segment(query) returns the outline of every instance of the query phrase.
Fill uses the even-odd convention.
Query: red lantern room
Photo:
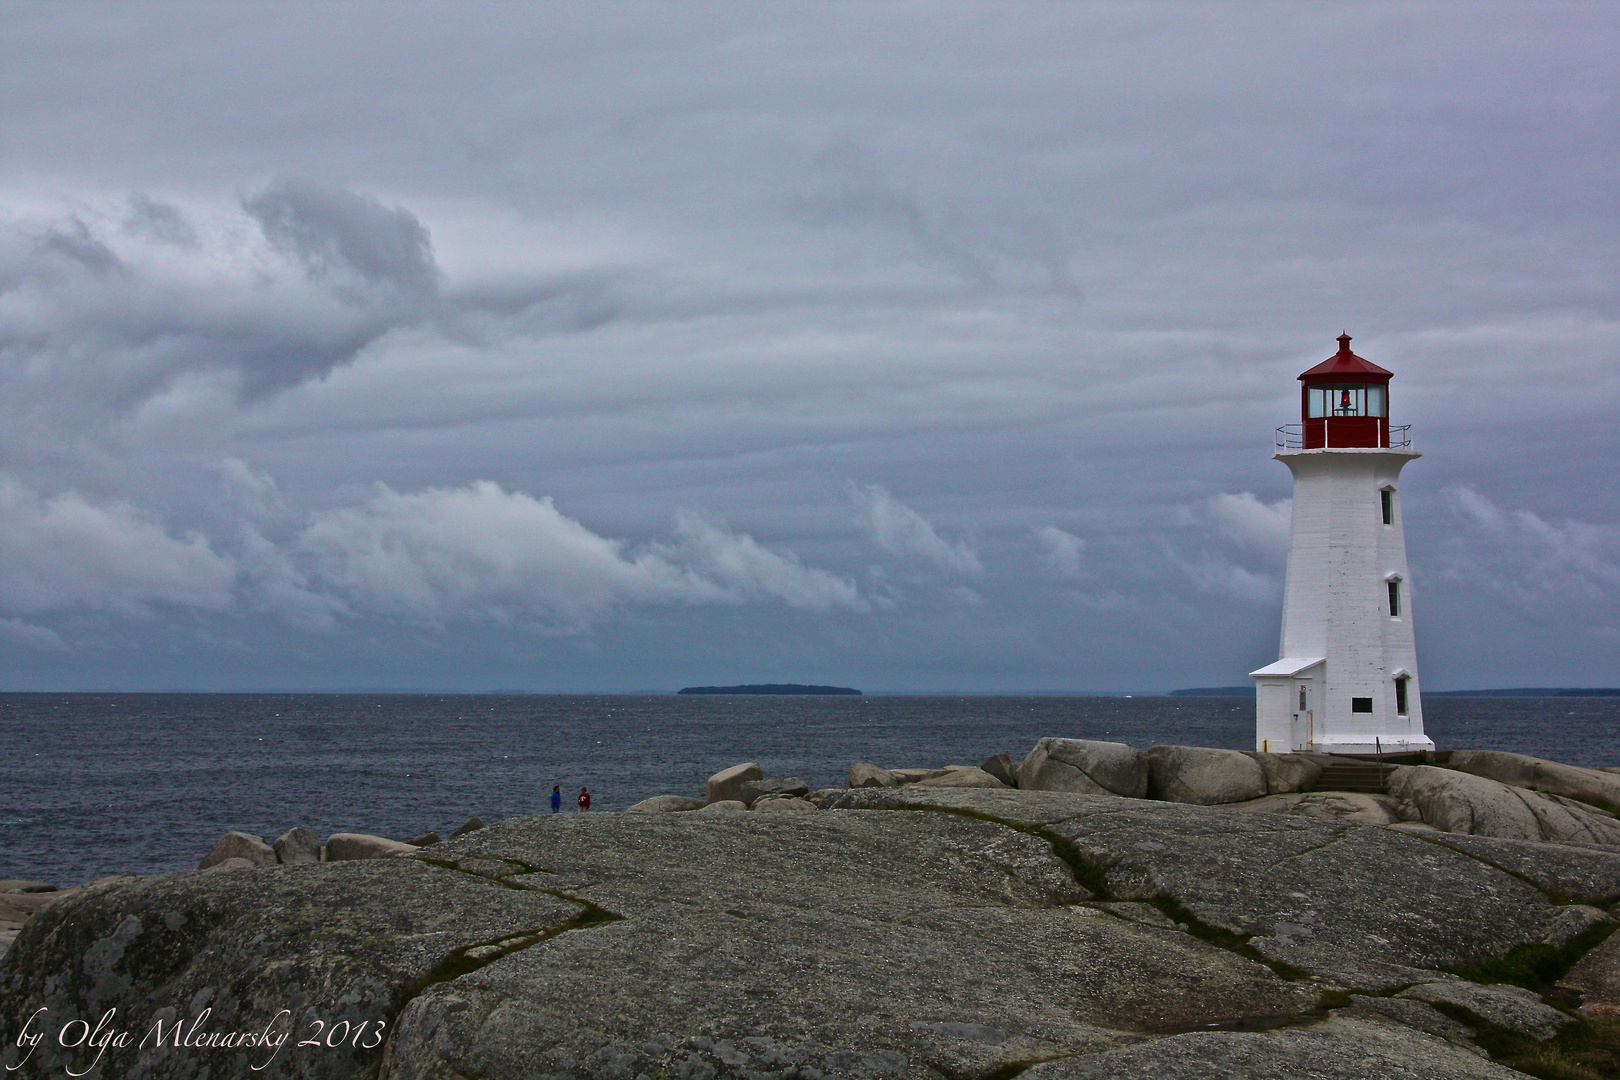
[[[1302,386],[1303,448],[1382,448],[1390,446],[1388,388],[1392,373],[1351,352],[1349,334],[1340,334],[1338,353],[1299,376]]]

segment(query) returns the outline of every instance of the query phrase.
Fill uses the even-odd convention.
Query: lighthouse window
[[[1343,384],[1318,384],[1307,387],[1307,417],[1312,418],[1335,416],[1372,416],[1381,417],[1386,415],[1386,388],[1381,384],[1347,383]]]
[[[1385,400],[1386,387],[1382,384],[1369,384],[1367,388],[1367,416],[1382,417],[1387,415]]]
[[[1408,680],[1405,676],[1395,680],[1396,707],[1397,714],[1403,716],[1408,715],[1408,695],[1407,690]]]
[[[1373,713],[1372,697],[1352,697],[1351,702],[1351,709],[1352,713]]]
[[[1381,490],[1382,521],[1385,526],[1393,525],[1393,489],[1386,488]]]
[[[1389,613],[1391,617],[1399,617],[1401,613],[1400,606],[1400,596],[1399,581],[1388,581]]]

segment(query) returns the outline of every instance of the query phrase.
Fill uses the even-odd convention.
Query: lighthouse
[[[1340,335],[1338,353],[1301,374],[1301,422],[1277,428],[1274,457],[1289,467],[1295,480],[1279,661],[1256,670],[1257,748],[1263,751],[1361,754],[1432,751],[1434,743],[1424,735],[1413,629],[1413,600],[1405,550],[1399,480],[1403,466],[1421,455],[1411,448],[1410,426],[1389,427],[1389,384],[1393,373],[1351,352],[1349,334]]]

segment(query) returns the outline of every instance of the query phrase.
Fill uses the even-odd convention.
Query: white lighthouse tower
[[[1423,730],[1412,616],[1413,606],[1402,526],[1399,478],[1403,465],[1421,454],[1411,449],[1410,427],[1389,428],[1389,372],[1352,353],[1344,333],[1336,355],[1298,376],[1302,386],[1302,423],[1278,428],[1275,457],[1290,468],[1295,482],[1279,661],[1251,673],[1257,687],[1257,748],[1264,751],[1363,754],[1425,752],[1435,747]]]

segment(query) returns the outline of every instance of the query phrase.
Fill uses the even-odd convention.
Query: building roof
[[[1251,677],[1279,676],[1283,677],[1294,676],[1324,662],[1324,657],[1291,657],[1281,659],[1250,673]]]
[[[1346,332],[1338,336],[1339,350],[1336,354],[1298,376],[1301,381],[1335,377],[1354,378],[1363,381],[1387,381],[1393,373],[1351,352],[1349,344],[1352,339]]]

